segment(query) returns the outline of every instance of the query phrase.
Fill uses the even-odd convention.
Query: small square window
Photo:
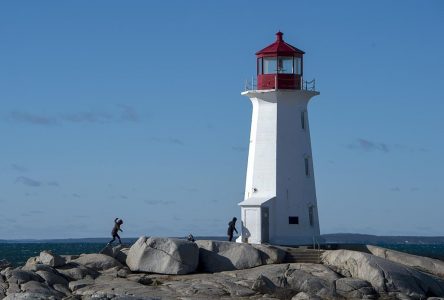
[[[289,224],[299,224],[299,218],[296,216],[289,216]]]

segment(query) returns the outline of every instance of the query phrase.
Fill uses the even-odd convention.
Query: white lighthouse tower
[[[241,93],[250,98],[253,107],[245,193],[244,199],[241,203],[242,232],[237,241],[251,243],[266,243],[284,245],[309,245],[318,240],[320,234],[315,186],[307,108],[309,100],[320,93],[303,87],[303,56],[304,52],[284,42],[282,32],[277,32],[276,41],[257,53],[257,87]]]

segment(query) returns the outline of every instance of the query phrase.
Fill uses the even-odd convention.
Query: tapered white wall
[[[319,235],[319,222],[318,217],[314,175],[307,108],[307,104],[312,97],[319,94],[318,92],[299,90],[256,90],[242,93],[250,98],[253,105],[252,120],[245,192],[245,200],[240,203],[243,229],[243,239],[238,240],[253,243],[269,242],[275,244],[295,245],[300,244],[311,244]],[[269,213],[267,234],[264,233],[264,219],[260,211],[267,207]],[[300,224],[289,224],[289,216],[298,218]],[[308,159],[308,176],[306,172],[305,159]],[[303,112],[305,123],[303,128],[301,118]],[[268,235],[268,241],[263,239]],[[310,223],[310,209],[312,218]]]

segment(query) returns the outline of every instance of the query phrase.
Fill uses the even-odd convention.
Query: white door
[[[260,235],[259,237],[260,229],[260,219],[259,208],[246,208],[245,211],[245,216],[244,220],[245,220],[244,236],[248,239],[248,243],[259,243],[260,241]]]

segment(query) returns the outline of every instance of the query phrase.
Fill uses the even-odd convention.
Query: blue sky
[[[283,1],[279,3],[238,1],[1,1],[0,9],[0,239],[34,238],[95,237],[109,235],[114,217],[124,218],[124,236],[155,235],[184,236],[191,232],[196,235],[225,235],[228,219],[241,213],[237,204],[243,198],[252,104],[240,95],[244,81],[255,74],[255,52],[274,41],[274,32],[282,30],[286,41],[305,51],[304,72],[307,79],[315,78],[320,94],[310,104],[309,113],[321,233],[352,232],[389,235],[444,235],[443,137],[444,85],[444,2],[435,1]]]

